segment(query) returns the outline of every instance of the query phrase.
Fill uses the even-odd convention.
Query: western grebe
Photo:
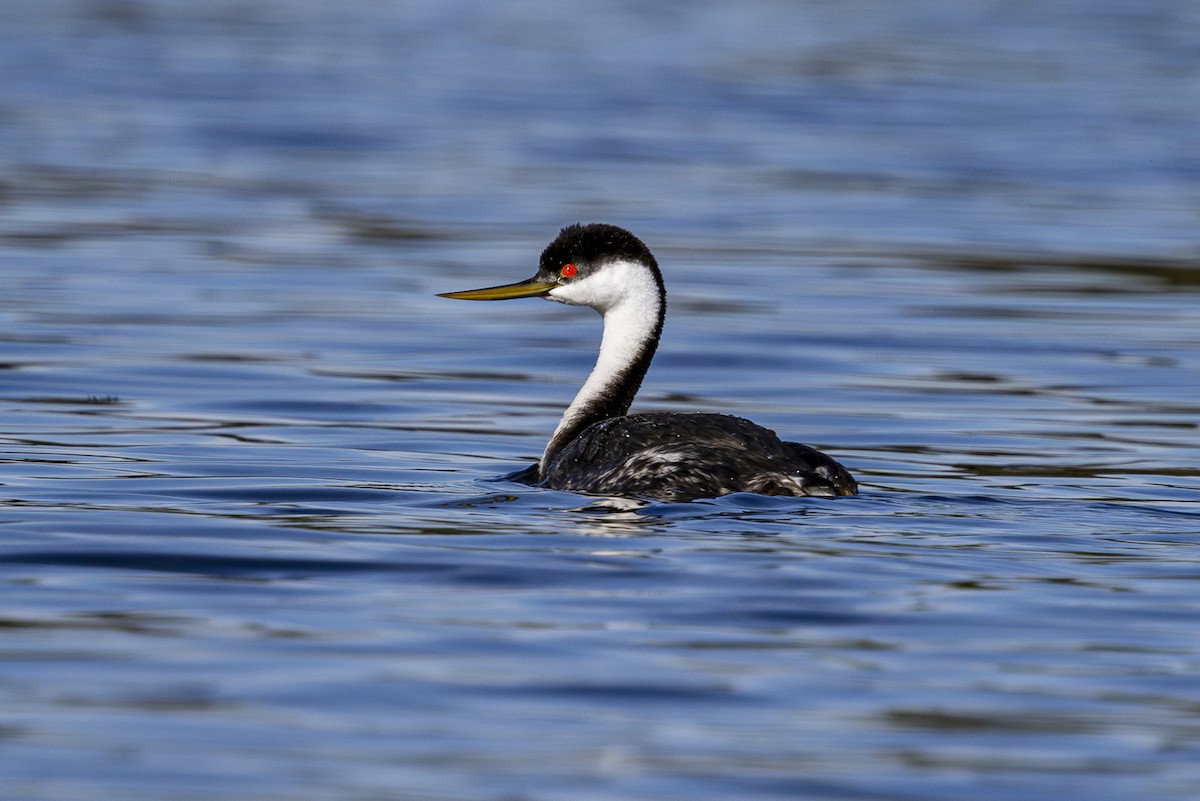
[[[475,290],[444,293],[440,297],[470,300],[499,300],[534,297],[593,308],[603,316],[603,334],[596,365],[562,417],[534,471],[527,471],[533,484],[561,490],[672,501],[715,497],[735,492],[798,496],[803,495],[832,496],[857,494],[857,483],[847,470],[825,454],[802,444],[781,441],[773,431],[736,416],[708,413],[627,413],[658,346],[665,315],[666,293],[656,260],[641,240],[622,228],[603,224],[566,226],[542,254],[537,275],[527,281]]]

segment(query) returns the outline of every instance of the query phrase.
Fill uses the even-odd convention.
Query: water
[[[82,799],[871,799],[1192,799],[1200,796],[1200,461],[1197,456],[1200,301],[1200,12],[1183,2],[720,4],[50,2],[0,8],[0,627],[0,786],[12,801]],[[599,323],[589,312],[533,301],[456,304],[433,293],[526,278],[557,227],[581,219],[625,224],[647,240],[668,274],[671,317],[640,408],[737,412],[829,451],[855,471],[865,490],[858,499],[731,498],[628,509],[497,480],[534,459],[592,359]]]

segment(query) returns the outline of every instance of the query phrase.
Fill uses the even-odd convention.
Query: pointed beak
[[[439,293],[440,297],[469,300],[502,300],[518,298],[544,296],[557,287],[558,283],[539,281],[536,277],[521,282],[480,289],[443,293]]]

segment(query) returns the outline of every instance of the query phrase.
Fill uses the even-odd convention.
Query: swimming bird
[[[642,241],[622,227],[597,223],[568,225],[542,253],[537,274],[526,281],[480,289],[443,293],[441,297],[469,300],[498,300],[538,297],[566,304],[591,307],[603,316],[603,332],[597,363],[559,422],[538,464],[521,476],[532,483],[550,488],[594,494],[671,501],[711,498],[735,492],[799,496],[832,496],[857,494],[857,482],[841,464],[810,446],[783,441],[772,431],[739,417],[724,414],[663,412],[627,414],[660,342],[666,307],[665,287],[656,259]]]

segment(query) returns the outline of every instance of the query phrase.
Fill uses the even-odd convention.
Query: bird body
[[[736,416],[701,413],[627,413],[657,348],[665,316],[666,294],[658,264],[646,246],[631,233],[613,225],[570,225],[543,251],[537,276],[527,281],[485,289],[446,293],[442,296],[476,301],[536,297],[593,308],[603,316],[604,330],[596,365],[562,417],[539,462],[533,481],[541,486],[578,492],[677,501],[716,497],[737,491],[774,495],[855,495],[856,481],[840,464],[817,450],[801,444],[781,441],[774,432]]]
[[[742,418],[721,413],[638,413],[595,422],[559,450],[540,471],[541,484],[559,489],[609,495],[624,495],[674,501],[719,496],[735,492],[749,492],[767,495],[838,495],[854,483],[848,472],[828,456],[801,444],[781,441],[774,432]]]

